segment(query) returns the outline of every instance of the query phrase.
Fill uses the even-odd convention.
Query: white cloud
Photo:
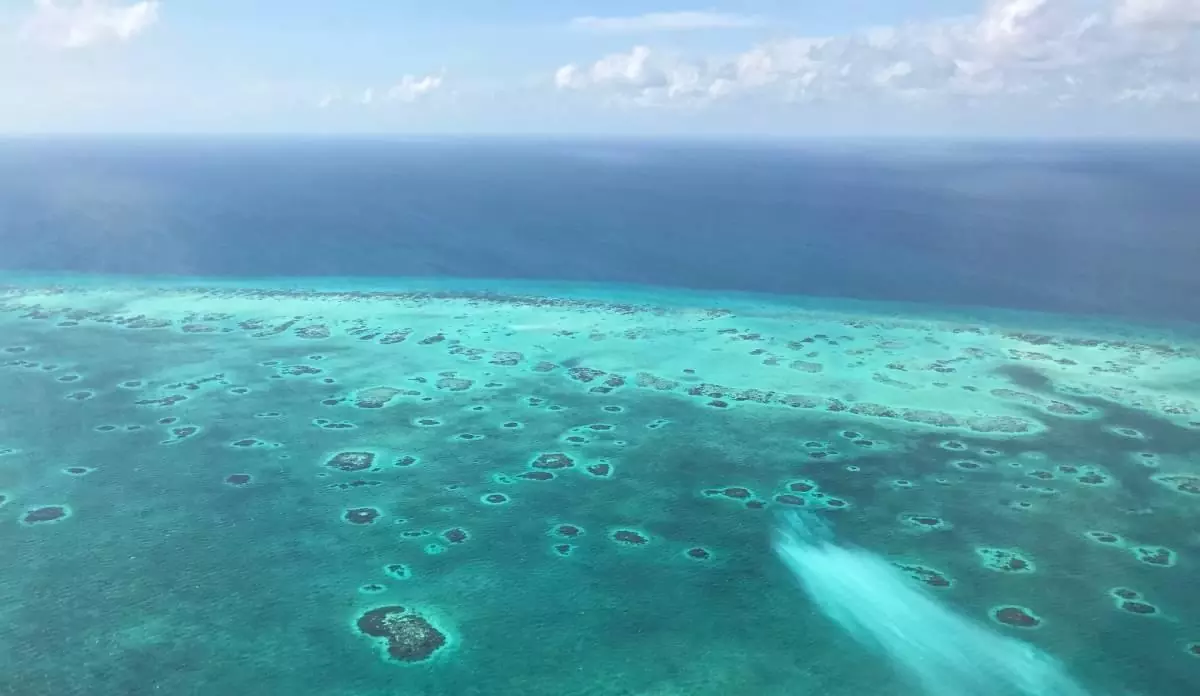
[[[159,4],[158,0],[145,0],[131,4],[119,4],[106,0],[35,0],[33,13],[22,26],[21,35],[25,39],[57,48],[76,49],[103,43],[127,41],[142,33],[158,20]]]
[[[605,17],[590,16],[578,17],[571,20],[570,25],[574,29],[597,32],[612,33],[629,33],[744,28],[762,25],[762,18],[735,14],[700,11],[647,13],[642,15]]]
[[[1166,27],[1178,27],[1182,25],[1200,23],[1200,0],[1119,0],[1114,11],[1114,18],[1120,23],[1132,25],[1156,25]]]
[[[876,28],[840,36],[802,37],[763,44],[733,56],[691,59],[665,54],[643,45],[590,63],[565,65],[555,73],[555,85],[561,90],[597,95],[603,102],[634,105],[702,104],[741,97],[764,98],[780,102],[816,103],[895,100],[899,103],[932,102],[975,108],[990,102],[1009,107],[1017,100],[1034,105],[1138,103],[1195,104],[1200,83],[1200,0],[988,0],[976,16]]]
[[[587,68],[572,64],[561,67],[555,74],[555,84],[559,89],[580,91],[601,89],[615,102],[628,101],[644,105],[701,101],[706,99],[713,88],[710,66],[688,62],[673,56],[659,54],[644,46],[636,46],[628,53],[613,54],[603,57]]]
[[[400,81],[388,89],[386,97],[390,100],[412,103],[436,91],[442,87],[444,77],[440,75],[427,75],[418,78],[412,75],[404,75]]]
[[[339,88],[324,92],[315,103],[318,109],[327,109],[343,104],[349,107],[381,107],[390,102],[410,104],[428,99],[432,94],[441,90],[444,85],[444,76],[440,74],[432,74],[421,76],[406,74],[397,82],[389,86],[378,87],[374,86],[346,91]]]

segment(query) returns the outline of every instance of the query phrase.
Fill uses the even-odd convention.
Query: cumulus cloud
[[[644,45],[588,63],[563,65],[553,75],[557,89],[599,95],[605,102],[642,105],[697,105],[744,96],[765,97],[781,102],[821,102],[892,99],[902,102],[954,102],[972,107],[990,100],[1011,103],[1016,99],[1046,105],[1068,102],[1094,104],[1140,101],[1194,103],[1200,94],[1200,0],[988,0],[974,16],[869,29],[841,36],[801,37],[762,44],[732,56],[694,59],[663,53]]]
[[[635,16],[616,16],[608,17],[588,16],[573,18],[569,25],[575,29],[595,32],[616,33],[628,33],[742,28],[758,26],[762,24],[761,18],[743,15],[705,11],[682,11],[672,12],[649,13]]]
[[[683,103],[705,99],[713,89],[712,68],[707,65],[689,62],[678,57],[656,53],[646,46],[637,46],[628,53],[619,53],[606,56],[589,66],[570,64],[559,68],[555,75],[555,86],[565,90],[603,90],[616,101],[628,101],[641,104]]]
[[[156,0],[145,0],[131,4],[121,4],[105,0],[35,0],[33,13],[24,23],[21,32],[23,38],[52,47],[68,49],[76,49],[109,42],[120,42],[132,39],[152,26],[158,19],[160,3]]]

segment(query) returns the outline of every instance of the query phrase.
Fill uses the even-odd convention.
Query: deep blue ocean
[[[1145,320],[1200,320],[1200,146],[1175,144],[1023,143],[708,143],[589,140],[307,140],[215,139],[11,140],[0,142],[0,270],[227,276],[436,276],[610,282],[1109,314]]]

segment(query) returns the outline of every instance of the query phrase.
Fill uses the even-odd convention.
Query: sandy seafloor
[[[806,599],[769,549],[773,512],[801,506],[829,517],[844,538],[887,557],[961,612],[1053,653],[1097,693],[1186,694],[1199,690],[1200,600],[1200,339],[1195,333],[1049,315],[641,289],[472,282],[213,281],[20,276],[5,278],[0,305],[0,693],[28,696],[171,694],[674,696],[688,694],[907,694],[883,661],[842,633]],[[360,617],[378,607],[402,607],[414,630],[393,659],[384,640],[362,635]],[[1003,606],[1021,607],[1039,622],[1033,628],[1002,625],[989,618]]]

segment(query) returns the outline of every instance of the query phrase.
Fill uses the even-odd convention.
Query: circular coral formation
[[[553,549],[556,554],[562,557],[568,556],[574,551],[574,546],[567,543],[561,543],[553,546]]]
[[[424,417],[425,418],[420,418],[413,421],[415,426],[422,427],[436,427],[442,425],[442,421],[434,418]]]
[[[417,457],[410,455],[402,455],[393,462],[393,465],[399,467],[408,467],[416,465],[419,461]]]
[[[430,543],[425,546],[423,550],[428,555],[437,555],[446,551],[446,547],[438,543]]]
[[[383,592],[387,589],[384,585],[376,583],[371,583],[359,587],[359,592],[366,594],[378,594]]]
[[[371,507],[361,507],[344,510],[343,519],[347,522],[358,525],[367,525],[372,524],[383,514],[378,509]]]
[[[1139,615],[1154,615],[1158,613],[1158,608],[1146,602],[1138,600],[1125,600],[1120,602],[1119,607],[1126,612]]]
[[[906,513],[901,516],[901,520],[908,525],[925,531],[940,530],[948,528],[948,523],[941,518],[933,515],[920,514],[916,513]]]
[[[502,427],[508,429],[518,429],[522,427],[522,423],[515,421],[509,421],[502,424]]]
[[[1165,567],[1172,567],[1176,564],[1177,555],[1174,551],[1166,547],[1154,546],[1139,546],[1131,549],[1139,561],[1145,564],[1149,565]]]
[[[1123,427],[1108,427],[1109,432],[1122,437],[1133,439],[1145,439],[1145,435],[1141,432],[1133,428]]]
[[[952,583],[949,578],[939,571],[929,567],[917,564],[902,564],[896,563],[897,567],[909,574],[912,578],[935,588],[943,588],[950,587]]]
[[[425,618],[400,606],[385,606],[372,609],[361,615],[355,625],[363,635],[384,641],[386,654],[391,660],[403,663],[415,663],[425,661],[446,645],[446,636]]]
[[[232,474],[225,478],[225,483],[232,486],[238,486],[236,487],[244,486],[250,483],[251,479],[251,475],[240,473]]]
[[[552,470],[569,468],[574,466],[574,460],[564,453],[544,453],[538,455],[530,464],[531,467],[538,469],[548,469]]]
[[[817,486],[815,482],[804,480],[796,481],[789,483],[788,488],[790,491],[798,493],[805,493],[816,490]]]
[[[509,497],[501,493],[489,493],[481,497],[482,502],[491,505],[501,505],[509,502]]]
[[[1140,593],[1129,588],[1119,587],[1110,590],[1110,594],[1116,598],[1122,600],[1136,600],[1140,598]]]
[[[611,413],[619,413],[625,410],[621,407],[616,405],[607,405],[603,407],[604,411]]]
[[[1185,652],[1194,657],[1200,658],[1200,642],[1192,642],[1185,645]]]
[[[27,509],[21,519],[22,524],[29,525],[58,522],[65,519],[70,516],[71,512],[69,507],[65,505],[47,505]]]
[[[979,462],[971,460],[954,460],[951,465],[958,469],[971,471],[983,468],[983,465]]]
[[[745,500],[751,498],[752,494],[750,490],[742,487],[728,487],[719,491],[718,494],[731,499],[740,500]]]
[[[412,573],[410,568],[407,565],[399,563],[395,563],[384,566],[384,572],[391,578],[399,580],[406,580],[412,577]]]
[[[1123,543],[1121,537],[1115,534],[1108,532],[1096,530],[1090,530],[1084,533],[1086,537],[1094,542],[1106,545],[1119,545]]]
[[[555,478],[555,474],[549,471],[538,470],[536,471],[532,471],[524,472],[518,475],[517,478],[533,481],[547,481]]]
[[[635,530],[625,529],[620,529],[612,532],[610,536],[617,543],[628,546],[643,546],[649,543],[648,537]]]
[[[962,451],[967,449],[967,445],[962,442],[954,440],[947,440],[938,444],[943,449],[951,451]]]
[[[764,501],[758,500],[750,500],[745,502],[745,507],[748,509],[757,510],[764,509],[766,505]]]
[[[456,436],[456,439],[464,441],[471,441],[475,440],[484,439],[484,436],[482,435],[471,433],[461,433]]]
[[[180,440],[188,438],[193,436],[200,431],[198,426],[182,426],[171,429],[170,432],[173,438]]]
[[[1025,629],[1031,629],[1039,627],[1042,622],[1032,611],[1026,608],[1017,606],[994,607],[990,613],[993,620],[1003,625]]]
[[[1157,475],[1152,477],[1153,480],[1163,485],[1173,488],[1175,491],[1191,495],[1200,495],[1200,476],[1196,476],[1187,474],[1177,474],[1173,475]]]
[[[1030,573],[1035,571],[1034,564],[1018,552],[1011,550],[982,547],[975,550],[985,568],[998,572],[1011,573]]]
[[[79,466],[72,466],[64,469],[64,472],[72,476],[83,476],[91,473],[95,469]]]
[[[117,426],[105,424],[104,425],[100,425],[93,428],[98,432],[111,432],[116,430]]]
[[[779,504],[793,506],[803,506],[807,504],[804,499],[798,496],[790,494],[781,494],[775,496],[774,500]]]
[[[575,538],[583,534],[584,530],[576,525],[564,523],[558,525],[553,529],[553,533],[557,536],[565,538]]]
[[[699,561],[706,561],[712,559],[712,552],[702,547],[693,547],[686,550],[684,553],[689,559]]]
[[[590,475],[596,478],[609,478],[611,475],[613,470],[611,465],[605,462],[598,462],[587,466],[585,470]]]
[[[338,452],[324,464],[329,468],[345,472],[352,472],[361,471],[369,469],[374,465],[375,459],[375,454],[370,452],[358,451]]]
[[[452,544],[460,544],[466,542],[469,538],[469,534],[463,529],[455,527],[444,531],[441,536],[448,542]]]

